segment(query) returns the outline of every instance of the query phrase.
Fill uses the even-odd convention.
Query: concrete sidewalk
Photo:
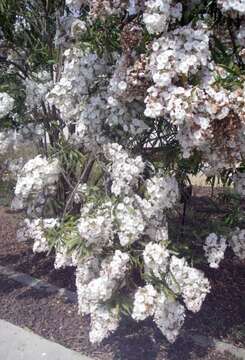
[[[0,359],[5,360],[92,360],[92,359],[70,350],[56,343],[47,340],[37,335],[30,331],[25,330],[21,328],[11,324],[3,320],[0,320]]]

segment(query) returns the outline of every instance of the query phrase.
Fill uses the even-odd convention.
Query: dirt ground
[[[26,327],[43,336],[75,350],[91,356],[95,359],[102,360],[209,360],[231,360],[236,359],[228,354],[222,354],[215,352],[211,349],[204,349],[193,344],[187,335],[193,332],[212,336],[232,342],[239,346],[245,345],[245,264],[238,261],[229,251],[219,270],[211,270],[207,267],[203,269],[211,280],[212,292],[208,295],[200,312],[194,315],[189,314],[181,335],[174,345],[169,345],[157,329],[148,321],[138,323],[124,320],[117,332],[99,346],[92,346],[88,341],[89,317],[82,318],[77,315],[77,306],[67,303],[56,295],[43,294],[8,279],[4,276],[0,276],[0,318],[4,319],[22,327]],[[53,268],[53,257],[42,254],[33,255],[31,244],[17,243],[15,237],[16,229],[20,216],[10,213],[8,209],[1,207],[0,212],[0,264],[45,280],[60,287],[65,287],[71,290],[75,290],[74,269],[70,268],[58,271]]]

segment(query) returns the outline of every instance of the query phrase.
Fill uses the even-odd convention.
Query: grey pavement
[[[0,359],[3,360],[92,360],[92,359],[70,350],[58,344],[45,339],[39,336],[28,330],[23,329],[3,320],[0,320]]]

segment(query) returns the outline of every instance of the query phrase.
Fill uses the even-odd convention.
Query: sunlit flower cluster
[[[175,341],[184,322],[185,316],[185,308],[177,301],[173,299],[169,299],[163,292],[158,293],[152,285],[148,284],[142,288],[138,289],[135,294],[133,310],[132,317],[137,321],[146,319],[147,317],[152,316],[157,325],[163,334],[171,342]]]
[[[124,278],[129,260],[129,254],[116,250],[113,256],[105,259],[102,265],[99,273],[99,277],[95,277],[98,272],[98,263],[92,259],[87,261],[84,265],[78,266],[78,269],[76,281],[78,296],[79,312],[83,314],[90,314],[94,319],[91,336],[93,337],[94,328],[98,330],[101,326],[99,325],[100,321],[100,316],[97,320],[97,310],[102,309],[101,305],[105,302],[110,299],[120,283]],[[89,268],[91,271],[87,272]],[[110,328],[109,323],[108,326]]]
[[[104,245],[109,245],[112,240],[113,234],[113,219],[112,214],[113,208],[111,202],[107,202],[97,209],[93,211],[93,204],[89,204],[83,207],[81,212],[81,216],[78,225],[78,229],[81,237],[85,242],[87,246],[95,245],[99,248]]]
[[[54,193],[55,189],[55,184],[58,180],[60,172],[60,169],[58,159],[48,160],[38,155],[33,159],[29,160],[24,166],[18,176],[17,183],[15,189],[15,195],[16,199],[15,204],[15,208],[23,209],[24,207],[28,205],[28,201],[36,198],[46,190],[46,194],[50,194]]]
[[[65,58],[64,67],[60,80],[58,81],[47,95],[46,98],[51,107],[53,104],[60,112],[62,119],[68,123],[78,120],[82,109],[82,105],[81,103],[84,96],[88,95],[90,90],[94,86],[94,82],[97,77],[105,72],[105,65],[103,60],[99,59],[96,54],[91,53],[87,53],[77,48],[66,49],[64,53]]]
[[[139,156],[134,159],[129,157],[126,151],[123,150],[122,146],[119,145],[115,143],[105,146],[105,152],[108,158],[111,162],[110,168],[108,169],[111,175],[112,181],[112,185],[111,192],[118,196],[122,193],[127,194],[129,190],[135,183],[139,178],[139,176],[143,173],[144,167],[144,163],[141,157]]]
[[[58,219],[51,218],[45,219],[35,219],[31,220],[27,218],[26,218],[23,223],[21,228],[18,230],[17,235],[17,241],[21,242],[26,240],[31,239],[34,241],[33,246],[33,252],[35,253],[46,252],[50,250],[50,246],[48,242],[46,233],[44,232],[55,227],[59,225],[59,223]]]
[[[147,193],[149,197],[149,201],[151,204],[154,214],[156,214],[164,209],[172,208],[178,199],[179,195],[178,183],[174,177],[163,176],[159,175],[155,176],[148,180],[147,179],[146,185]]]
[[[132,316],[135,320],[139,321],[140,320],[144,320],[148,317],[154,315],[155,309],[156,304],[157,292],[154,287],[150,284],[148,284],[143,287],[139,287],[136,292],[135,295],[134,300],[134,304]]]
[[[142,213],[140,209],[134,199],[126,196],[117,206],[115,210],[115,214],[119,229],[118,234],[119,239],[122,246],[126,246],[133,243],[140,238],[144,229],[146,224]]]
[[[146,26],[148,31],[153,34],[156,33],[161,33],[167,30],[169,23],[171,18],[180,20],[182,15],[182,5],[180,2],[176,4],[172,4],[172,0],[147,0],[146,5],[143,16],[143,20]]]
[[[145,271],[148,272],[152,272],[155,276],[160,278],[162,277],[161,275],[165,273],[167,269],[169,262],[169,253],[165,246],[161,245],[161,244],[149,242],[146,246],[143,253],[145,267]]]

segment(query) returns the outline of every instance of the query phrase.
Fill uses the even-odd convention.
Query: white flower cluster
[[[105,74],[105,64],[103,59],[99,59],[97,55],[92,53],[86,53],[80,49],[73,47],[75,48],[67,49],[64,53],[65,60],[64,65],[60,80],[56,83],[51,91],[47,94],[46,99],[51,106],[54,105],[60,112],[62,119],[68,123],[72,122],[73,123],[79,119],[82,108],[81,103],[84,97],[88,95],[90,90],[94,85],[97,77],[101,75]]]
[[[48,194],[52,194],[55,190],[55,184],[58,180],[60,171],[59,163],[57,159],[49,160],[41,157],[41,155],[37,155],[34,159],[29,160],[24,166],[19,174],[17,179],[17,183],[15,189],[15,196],[18,201],[16,200],[17,208],[21,209],[25,207],[30,200],[37,197],[41,192],[42,194],[45,190]]]
[[[189,266],[184,258],[178,258],[172,255],[170,263],[170,276],[168,280],[170,288],[176,293],[180,293],[182,296],[187,309],[193,312],[198,312],[206,296],[210,292],[210,287],[208,279],[204,276],[203,272],[197,269],[193,268]]]
[[[145,123],[141,118],[141,115],[143,111],[143,107],[141,103],[135,101],[126,105],[109,97],[108,100],[109,105],[107,106],[109,113],[106,122],[112,129],[118,127],[130,135],[133,136],[143,133],[148,127]]]
[[[199,22],[194,29],[189,25],[169,32],[153,42],[151,55],[148,67],[151,73],[154,84],[147,89],[148,94],[145,99],[146,106],[145,115],[152,118],[164,117],[177,127],[177,139],[181,146],[184,157],[188,158],[194,149],[200,150],[214,172],[218,172],[223,168],[230,168],[233,163],[242,161],[245,151],[245,117],[244,86],[233,91],[219,88],[216,84],[217,75],[224,78],[229,75],[209,61],[211,57],[209,47],[209,32],[204,24]],[[196,78],[200,78],[199,84],[194,86],[191,81]],[[224,125],[218,125],[223,119]]]
[[[104,305],[100,305],[92,312],[91,317],[91,329],[89,335],[89,336],[91,343],[99,343],[104,339],[106,338],[113,332],[118,328],[120,319],[118,309],[114,308],[109,308],[108,306]]]
[[[163,114],[169,118],[173,124],[178,126],[177,138],[182,148],[184,158],[189,157],[193,149],[197,148],[202,151],[205,159],[214,169],[216,165],[216,173],[220,169],[231,166],[232,161],[238,162],[242,160],[242,155],[245,151],[245,124],[244,117],[245,111],[243,89],[238,89],[232,92],[215,88],[215,80],[213,75],[207,74],[203,81],[199,86],[191,87],[170,86],[168,89],[161,92],[161,98],[158,98],[158,93],[151,99],[158,115]],[[233,126],[228,136],[225,126],[229,126],[227,120],[229,117]],[[218,125],[223,121],[223,127]],[[236,117],[232,116],[236,113]]]
[[[138,289],[135,294],[132,317],[137,321],[146,319],[147,317],[152,316],[157,325],[163,334],[171,342],[175,341],[184,322],[185,316],[185,309],[179,302],[169,298],[162,292],[158,293],[155,289],[151,284],[148,284],[143,287]]]
[[[151,284],[148,284],[143,287],[139,287],[136,292],[135,294],[134,301],[134,305],[133,309],[132,318],[138,321],[140,320],[144,320],[148,317],[154,315],[156,302],[157,295],[158,295],[156,290],[155,289]]]
[[[164,209],[168,209],[172,208],[178,199],[179,195],[178,183],[174,177],[166,176],[162,176],[159,174],[147,180],[146,184],[146,188],[149,199],[148,200],[152,207],[152,211],[154,214],[161,213]]]
[[[166,298],[165,293],[161,292],[158,297],[156,302],[156,306],[154,316],[154,320],[159,328],[163,334],[167,338],[169,342],[173,343],[176,339],[183,324],[185,319],[185,310],[184,306],[179,303],[179,302],[175,300],[170,298]]]
[[[103,131],[103,127],[109,114],[107,107],[106,94],[102,91],[90,96],[88,100],[84,102],[83,107],[81,111],[79,119],[77,123],[80,128],[83,129],[80,138],[81,143],[85,145],[90,151],[95,148],[98,144],[102,145],[108,142],[108,139],[104,136]],[[88,136],[85,134],[88,133]]]
[[[84,267],[79,267],[79,275],[76,280],[78,294],[79,312],[82,314],[88,314],[93,312],[101,302],[105,302],[111,298],[113,293],[116,289],[118,285],[118,282],[124,278],[127,268],[127,264],[129,261],[129,257],[127,253],[123,253],[119,250],[116,250],[113,258],[105,259],[99,274],[100,276],[93,279],[87,283],[83,283],[84,279],[87,280],[86,275],[82,274]],[[87,264],[91,267],[91,262]],[[85,269],[86,272],[86,266]]]
[[[45,99],[46,94],[49,92],[53,85],[53,81],[52,81],[50,73],[46,71],[41,71],[41,72],[33,74],[33,78],[27,78],[24,80],[26,96],[25,103],[26,107],[29,112],[35,108],[40,108],[42,103]]]
[[[177,80],[181,80],[181,77],[196,74],[201,68],[206,66],[210,57],[209,46],[209,34],[205,26],[200,22],[198,29],[193,29],[190,25],[177,29],[158,39],[153,43],[152,47],[153,53],[152,53],[149,65],[152,75],[153,80],[156,86],[163,87],[168,86],[173,82]]]
[[[105,202],[102,206],[95,210],[93,208],[93,204],[88,204],[83,207],[81,211],[81,215],[80,219],[78,223],[78,230],[82,239],[88,247],[92,245],[97,248],[101,248],[105,245],[109,245],[111,243],[113,236],[113,206],[111,202]]]
[[[167,30],[171,17],[177,19],[181,19],[182,13],[182,3],[177,3],[176,5],[172,5],[172,0],[147,0],[145,4],[145,9],[143,15],[143,20],[149,33],[155,34],[161,33]]]
[[[37,219],[29,220],[28,218],[24,220],[22,227],[18,230],[17,235],[17,241],[25,241],[29,239],[35,240],[34,241],[33,248],[33,252],[35,253],[46,252],[50,250],[50,247],[48,243],[46,233],[45,235],[45,230],[54,228],[55,227],[59,225],[59,220],[57,219],[52,218],[42,219]]]
[[[122,194],[122,193],[127,194],[134,184],[136,184],[140,176],[143,172],[144,168],[144,163],[139,155],[135,158],[130,158],[128,154],[122,147],[122,146],[116,143],[104,145],[104,152],[108,159],[111,163],[109,170],[112,181],[111,192],[118,196]]]
[[[7,172],[6,175],[6,180],[9,179],[16,179],[18,175],[18,174],[23,167],[26,162],[26,161],[23,157],[19,157],[14,159],[9,159],[4,162],[4,164],[6,167]]]
[[[172,1],[173,0],[158,1],[160,0],[150,0],[146,1],[146,7],[143,16],[143,20],[149,33],[160,33],[167,30],[170,14],[170,5]]]
[[[67,0],[65,1],[67,6],[71,9],[79,10],[84,2],[84,0]]]
[[[0,119],[4,117],[10,113],[13,110],[14,106],[14,99],[6,93],[4,92],[0,92]]]
[[[224,258],[224,254],[227,247],[226,238],[222,236],[220,237],[218,236],[214,233],[210,233],[206,238],[204,246],[205,255],[211,268],[218,268],[219,266],[220,261]]]
[[[145,247],[143,254],[144,261],[145,267],[145,272],[147,272],[151,271],[154,275],[155,276],[161,279],[163,275],[167,270],[167,268],[169,264],[169,259],[170,255],[169,252],[165,246],[161,244],[157,243],[149,242]]]
[[[210,286],[202,271],[196,269],[189,266],[184,258],[178,258],[175,256],[170,257],[168,250],[161,244],[148,243],[145,248],[143,255],[145,264],[145,272],[152,270],[153,274],[160,279],[165,278],[169,288],[174,292],[176,296],[182,296],[187,309],[193,312],[198,312],[207,294],[210,290]],[[147,317],[152,316],[158,327],[171,343],[175,341],[183,324],[185,317],[185,308],[179,302],[168,296],[162,291],[159,293],[152,284],[147,284],[146,286],[138,288],[135,294],[132,317],[137,321],[146,319]]]
[[[245,4],[244,0],[218,0],[218,4],[221,8],[223,12],[234,12],[239,13],[242,15],[244,15],[245,13]]]
[[[78,261],[76,271],[76,283],[78,288],[81,286],[88,284],[89,282],[99,275],[100,267],[100,263],[98,257],[94,257],[92,256],[87,258],[86,258],[82,261]]]
[[[236,256],[240,258],[238,259],[244,260],[245,258],[245,229],[241,229],[238,227],[237,227],[234,232],[231,236],[230,241],[229,241],[232,248]]]
[[[105,305],[102,304],[109,300],[119,285],[120,288],[120,283],[124,278],[129,260],[129,254],[116,250],[113,256],[105,259],[102,263],[100,272],[99,273],[99,277],[96,277],[98,270],[98,263],[95,258],[88,259],[88,261],[78,266],[76,281],[78,296],[79,312],[83,314],[91,314],[91,326],[90,341],[95,342],[102,341],[109,333],[117,328],[119,320],[118,314],[115,309],[110,309]]]
[[[116,221],[118,225],[118,235],[120,242],[121,246],[127,246],[133,243],[138,240],[144,231],[146,223],[141,210],[137,205],[133,198],[125,196],[117,206],[115,210],[115,215]]]
[[[154,118],[163,115],[165,112],[166,103],[172,91],[175,90],[175,83],[184,83],[188,77],[193,75],[200,71],[200,68],[207,66],[210,55],[209,48],[209,35],[204,25],[200,24],[198,29],[194,29],[190,26],[179,28],[158,39],[153,43],[152,48],[153,52],[150,58],[149,67],[155,85],[150,87],[148,90],[148,94],[145,100],[146,105],[145,114],[146,116]]]

